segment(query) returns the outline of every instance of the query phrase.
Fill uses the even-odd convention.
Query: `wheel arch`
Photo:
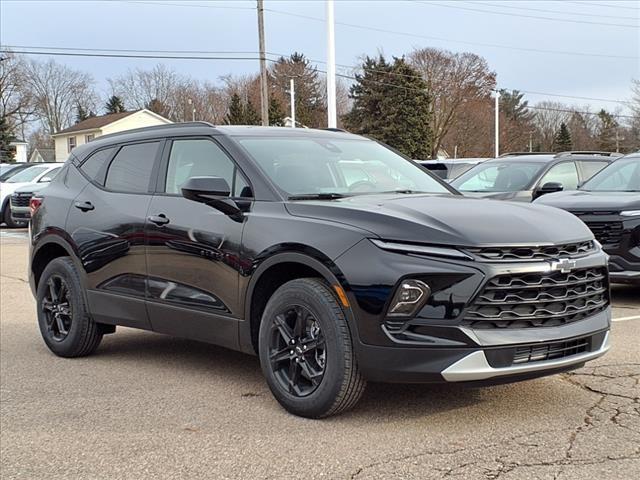
[[[49,263],[56,258],[67,256],[75,263],[80,273],[81,279],[84,285],[84,270],[80,265],[74,253],[73,247],[64,239],[58,235],[52,234],[39,240],[37,244],[34,248],[30,263],[30,271],[33,281],[33,288],[35,293],[41,276],[44,270]]]
[[[257,353],[257,344],[258,334],[262,313],[270,297],[280,286],[289,281],[299,278],[314,277],[324,279],[332,288],[333,293],[342,307],[349,324],[352,335],[356,335],[356,324],[350,301],[345,298],[347,306],[338,294],[336,287],[346,293],[350,290],[343,274],[333,262],[320,251],[304,246],[297,246],[289,245],[285,248],[273,254],[273,249],[261,256],[265,258],[254,271],[248,284],[244,301],[245,322],[240,325],[239,337],[241,349],[248,353]]]

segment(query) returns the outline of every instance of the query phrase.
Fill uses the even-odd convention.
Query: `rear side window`
[[[83,162],[80,168],[89,178],[100,185],[104,185],[105,174],[108,166],[107,162],[112,155],[116,147],[112,147],[95,152],[87,159]]]
[[[123,146],[119,151],[111,162],[106,173],[105,187],[111,190],[123,192],[138,193],[145,193],[149,191],[150,184],[159,144],[157,141],[147,143]]]

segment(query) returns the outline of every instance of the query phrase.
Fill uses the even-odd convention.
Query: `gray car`
[[[566,152],[558,154],[506,156],[478,164],[451,182],[452,186],[467,196],[529,202],[547,193],[568,190],[576,190],[578,186],[586,181],[603,168],[616,159],[619,155],[600,152]]]

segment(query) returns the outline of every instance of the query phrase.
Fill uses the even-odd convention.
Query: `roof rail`
[[[561,157],[575,155],[587,155],[602,156],[606,156],[613,157],[622,156],[622,154],[614,152],[604,151],[568,151],[564,152],[561,152],[556,155],[556,157]]]
[[[173,129],[200,126],[214,127],[214,125],[208,122],[204,121],[196,121],[192,122],[183,122],[173,123],[144,127],[116,132],[98,137],[95,139],[112,138],[118,136],[127,134],[143,132],[166,129]]]
[[[555,155],[555,153],[553,152],[509,152],[507,153],[501,154],[498,158],[510,157],[521,156],[545,155]]]

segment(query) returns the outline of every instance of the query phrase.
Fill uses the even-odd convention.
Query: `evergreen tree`
[[[318,71],[312,66],[307,58],[302,54],[296,52],[288,57],[281,57],[274,63],[269,72],[269,83],[274,85],[278,91],[283,92],[288,91],[290,87],[290,81],[293,77],[295,84],[295,98],[296,120],[303,125],[311,127],[320,127],[326,125],[326,105],[324,99],[324,88],[319,78]]]
[[[105,106],[106,112],[108,114],[126,112],[125,108],[124,103],[121,98],[113,94],[108,100]]]
[[[505,89],[500,89],[500,108],[505,114],[508,119],[521,122],[528,122],[533,118],[534,114],[528,109],[528,101],[524,100],[524,94],[517,90],[509,91]]]
[[[566,124],[562,122],[559,129],[556,134],[554,140],[554,151],[559,152],[568,151],[572,150],[572,141],[570,133],[568,128]]]
[[[14,157],[14,152],[9,145],[14,139],[8,122],[7,117],[3,116],[0,119],[0,159],[3,161],[13,161]]]
[[[80,103],[78,103],[76,108],[77,108],[76,118],[75,122],[76,124],[88,119],[89,118],[94,117],[96,116],[94,112],[90,110],[86,110]]]
[[[363,74],[356,74],[356,83],[350,87],[350,96],[353,100],[353,109],[344,119],[346,127],[354,132],[371,136],[397,149],[409,157],[417,159],[429,157],[432,137],[430,107],[430,97],[425,83],[416,70],[406,63],[403,58],[394,58],[393,63],[388,63],[381,54],[377,59],[366,57],[363,66]]]
[[[613,152],[616,148],[616,131],[619,125],[612,114],[603,109],[598,113],[599,123],[600,123],[597,134],[597,145],[600,150]]]
[[[228,112],[225,118],[225,123],[229,125],[243,125],[245,122],[245,115],[244,108],[240,96],[235,92],[231,97]]]
[[[284,126],[284,119],[286,115],[281,104],[277,99],[272,97],[269,102],[269,125],[274,126]]]
[[[261,125],[261,119],[256,109],[250,101],[244,105],[244,125]]]

